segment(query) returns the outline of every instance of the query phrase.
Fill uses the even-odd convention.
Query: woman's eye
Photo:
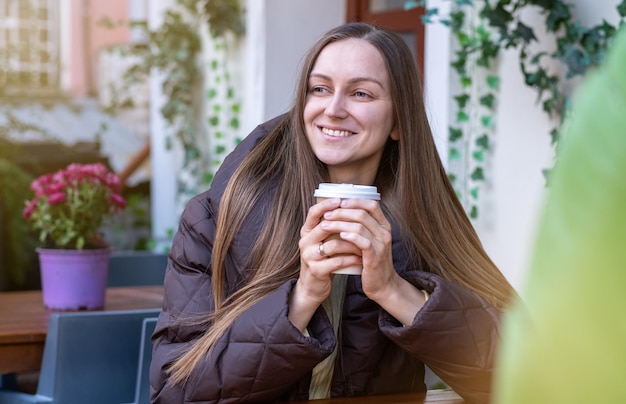
[[[311,90],[312,93],[322,94],[326,92],[326,89],[322,87],[313,87]]]
[[[356,97],[361,98],[369,98],[369,94],[366,93],[362,91],[356,91],[355,94]]]

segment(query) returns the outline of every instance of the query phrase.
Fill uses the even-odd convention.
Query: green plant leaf
[[[521,38],[523,42],[527,44],[534,40],[535,42],[537,39],[534,33],[533,29],[519,21],[513,33],[515,35]]]
[[[456,121],[460,123],[467,122],[469,119],[469,117],[467,113],[463,111],[459,111],[458,113],[457,111]]]
[[[473,187],[475,188],[470,189],[469,193],[474,200],[478,200],[479,192],[479,188],[477,187]]]
[[[406,0],[404,4],[404,10],[411,10],[411,9],[419,7],[423,7],[425,4],[425,0],[418,1],[412,0]]]
[[[482,96],[479,101],[480,104],[490,109],[494,109],[495,96],[491,93],[488,94],[483,96]]]
[[[484,162],[484,154],[483,150],[476,150],[472,153],[472,157],[473,157],[475,161],[482,163]]]
[[[452,32],[457,32],[463,25],[465,17],[465,13],[461,10],[458,10],[451,13],[450,14],[450,25]]]
[[[478,216],[478,208],[476,205],[472,205],[470,211],[469,215],[471,219],[476,219]]]
[[[626,17],[626,0],[624,0],[617,6],[617,10],[619,14],[622,18]]]
[[[488,128],[489,128],[493,125],[493,121],[494,117],[491,115],[482,115],[480,118],[481,123],[483,127]]]
[[[473,171],[470,176],[471,179],[475,181],[481,181],[485,179],[483,169],[482,167],[476,167]]]
[[[492,75],[488,75],[486,79],[486,80],[488,87],[494,90],[497,90],[499,87],[500,82],[500,78],[497,76]]]
[[[558,30],[561,26],[566,24],[570,19],[571,15],[570,10],[570,6],[566,4],[561,1],[555,1],[550,8],[545,8],[549,13],[546,22],[546,27],[549,32],[554,32]]]
[[[431,9],[427,9],[425,13],[423,14],[421,18],[423,23],[425,24],[430,23],[432,22],[431,17],[438,15],[438,8],[429,8]],[[405,10],[406,8],[406,3],[405,5]]]
[[[463,137],[463,133],[461,129],[452,127],[449,127],[449,134],[448,139],[450,142],[454,142]]]
[[[459,108],[464,109],[467,104],[470,98],[469,94],[465,93],[454,97],[455,101],[456,100],[458,107]]]
[[[485,150],[489,150],[489,138],[487,134],[483,134],[483,135],[477,138],[475,144],[476,142],[476,145],[484,149]]]
[[[450,148],[449,153],[449,159],[452,160],[459,160],[461,157],[461,155],[458,149],[453,147],[454,148]]]

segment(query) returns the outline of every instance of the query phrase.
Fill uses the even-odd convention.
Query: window
[[[0,89],[35,91],[57,90],[59,86],[59,29],[58,0],[0,0]]]

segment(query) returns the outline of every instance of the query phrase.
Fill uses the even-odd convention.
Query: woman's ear
[[[391,139],[397,141],[399,140],[399,136],[398,131],[396,126],[394,126],[394,127],[391,131],[389,136],[390,136]]]

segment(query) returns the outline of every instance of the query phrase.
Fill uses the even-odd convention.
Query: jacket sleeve
[[[466,288],[443,279],[433,274],[420,271],[411,271],[403,276],[418,288],[424,289],[430,293],[430,297],[425,305],[417,314],[412,324],[403,327],[387,313],[383,312],[379,320],[380,329],[389,338],[425,364],[446,383],[469,403],[489,403],[495,356],[500,333],[500,312],[475,293]]]

